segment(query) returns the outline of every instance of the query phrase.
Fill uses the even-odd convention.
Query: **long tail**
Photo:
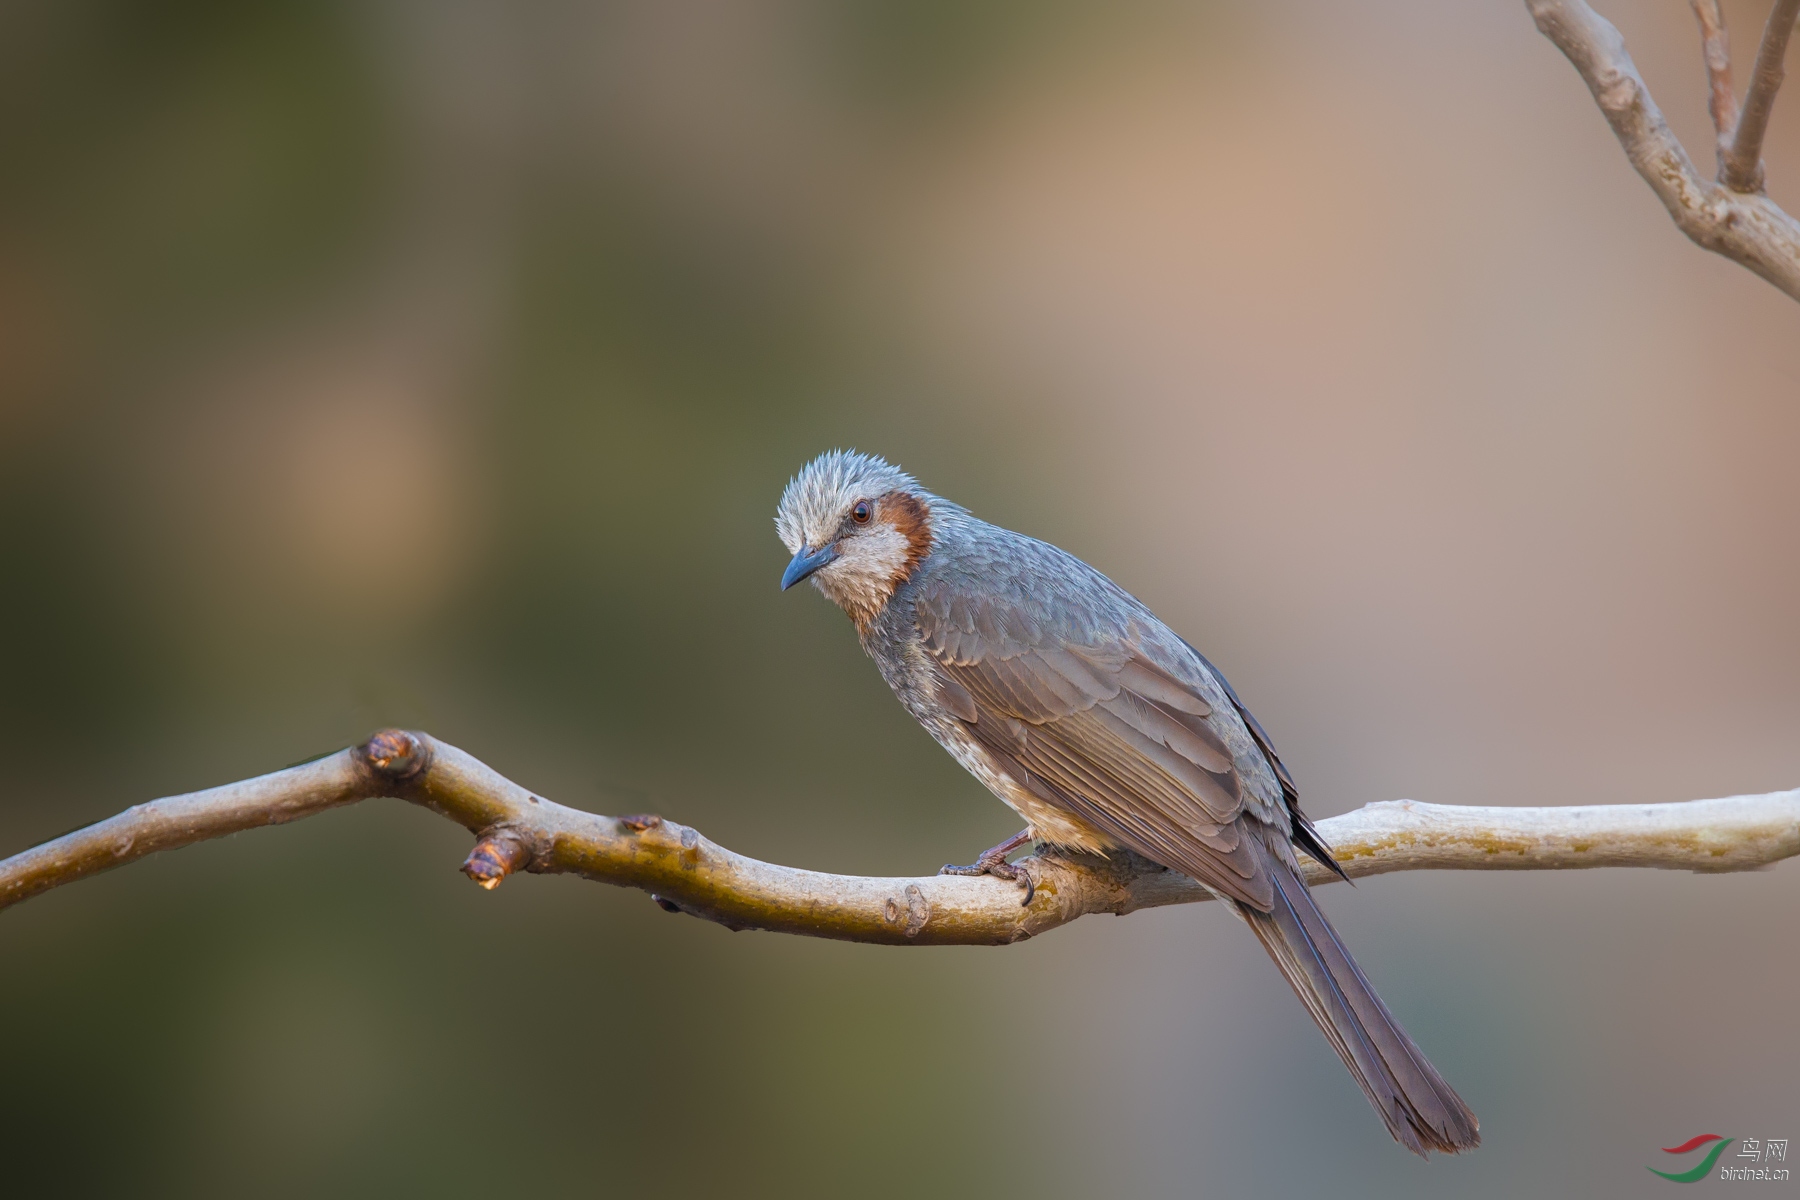
[[[1480,1145],[1478,1120],[1387,1010],[1314,901],[1304,881],[1277,860],[1268,864],[1275,884],[1272,912],[1264,914],[1239,904],[1241,912],[1399,1142],[1424,1158],[1429,1150],[1453,1153]]]

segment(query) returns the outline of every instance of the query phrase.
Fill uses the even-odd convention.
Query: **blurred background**
[[[1013,819],[902,714],[837,611],[808,590],[781,596],[772,509],[791,472],[835,445],[881,452],[984,517],[1058,543],[1115,576],[1216,660],[1273,733],[1316,818],[1394,797],[1473,805],[1669,801],[1800,786],[1800,307],[1742,269],[1687,243],[1629,167],[1581,82],[1517,4],[510,3],[6,0],[0,22],[0,854],[141,801],[258,774],[401,724],[431,730],[556,800],[605,812],[660,810],[749,855],[838,872],[922,874],[1012,833]],[[641,893],[525,876],[488,895],[458,874],[466,834],[393,801],[151,859],[0,915],[0,1151],[19,1194],[912,1196],[943,1190],[1058,1196],[1638,1196],[1662,1147],[1696,1135],[1800,1137],[1795,865],[1727,878],[1651,872],[1395,875],[1325,892],[1325,905],[1394,1010],[1484,1120],[1478,1153],[1422,1165],[1396,1147],[1254,942],[1214,905],[1088,921],[1009,950],[895,950],[741,933],[662,913]],[[1686,5],[1607,6],[1695,160],[1713,170],[1699,40]],[[1768,154],[1771,196],[1800,210],[1800,91],[1777,104]],[[1727,3],[1742,80],[1767,7]]]

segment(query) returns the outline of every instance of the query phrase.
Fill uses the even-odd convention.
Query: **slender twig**
[[[1580,0],[1526,0],[1538,29],[1568,57],[1587,85],[1631,163],[1663,203],[1680,229],[1695,243],[1742,264],[1795,299],[1800,299],[1800,224],[1761,194],[1743,194],[1702,178],[1667,125],[1636,68],[1617,29]]]
[[[1110,859],[1048,855],[1024,860],[1037,888],[1028,905],[1018,885],[989,877],[880,878],[836,875],[762,863],[717,846],[692,829],[650,814],[613,818],[567,808],[532,793],[456,748],[421,734],[389,729],[361,746],[270,775],[141,805],[0,862],[0,908],[154,853],[376,797],[399,797],[454,820],[478,836],[462,870],[488,889],[515,872],[566,873],[649,892],[664,908],[710,919],[726,926],[884,944],[1003,944],[1018,941],[1093,913],[1116,913],[1211,898],[1193,881],[1126,854]],[[1669,804],[1536,808],[1478,808],[1387,801],[1318,823],[1350,877],[1423,869],[1558,869],[1631,865],[1710,872],[1750,869],[1800,854],[1800,790],[1765,795]],[[1309,881],[1329,883],[1332,874],[1308,861]]]
[[[1764,175],[1761,159],[1762,147],[1775,97],[1784,77],[1784,61],[1788,40],[1800,15],[1800,0],[1775,0],[1763,34],[1752,76],[1732,140],[1721,164],[1720,181],[1737,193],[1762,192]]]
[[[1709,111],[1714,123],[1718,169],[1722,174],[1729,144],[1738,122],[1739,110],[1733,82],[1728,32],[1717,0],[1691,0],[1691,5],[1702,31],[1704,61],[1707,69],[1709,88]]]

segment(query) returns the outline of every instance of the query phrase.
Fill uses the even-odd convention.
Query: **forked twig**
[[[1538,29],[1562,51],[1581,75],[1635,169],[1656,194],[1681,230],[1695,243],[1742,264],[1795,299],[1800,299],[1800,224],[1759,192],[1738,191],[1701,177],[1668,126],[1636,68],[1617,29],[1581,0],[1526,0]],[[1772,100],[1774,87],[1757,79],[1750,90],[1760,104]],[[1748,103],[1733,140],[1749,146],[1746,125],[1750,118]],[[1774,50],[1766,37],[1759,63]],[[1782,0],[1777,9],[1790,10],[1799,0]],[[1760,151],[1760,132],[1753,141]],[[1773,80],[1779,82],[1779,63]]]
[[[1775,0],[1763,34],[1752,76],[1730,145],[1721,162],[1720,181],[1733,190],[1742,193],[1761,192],[1763,188],[1762,148],[1776,94],[1784,78],[1784,60],[1788,42],[1800,12],[1800,0]]]

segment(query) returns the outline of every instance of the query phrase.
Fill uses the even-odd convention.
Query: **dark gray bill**
[[[786,590],[835,560],[838,555],[836,548],[829,544],[809,553],[803,548],[789,563],[781,578],[781,590]]]

